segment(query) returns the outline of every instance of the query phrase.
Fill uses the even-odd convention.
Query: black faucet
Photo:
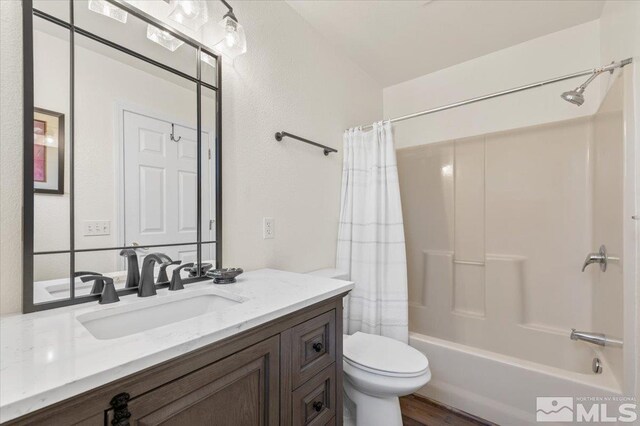
[[[180,274],[182,269],[189,267],[193,267],[195,263],[187,263],[182,265],[179,267],[174,269],[172,273],[172,277],[170,282],[169,289],[171,291],[181,290],[184,289],[182,279]]]
[[[143,263],[140,281],[138,288],[138,297],[145,297],[157,295],[154,281],[154,271],[155,263],[165,264],[170,264],[172,261],[168,256],[162,253],[153,253],[145,256]]]
[[[81,277],[81,281],[83,276],[95,276],[94,281],[90,294],[98,294],[102,293],[104,286],[104,280],[96,277],[103,275],[99,273],[91,271],[77,271],[74,273],[74,277]],[[86,283],[87,281],[82,280]]]
[[[104,283],[100,293],[99,304],[105,304],[114,303],[119,301],[119,297],[115,289],[113,278],[108,277],[100,275],[86,275],[81,277],[82,282],[99,281]]]
[[[157,284],[170,282],[169,281],[166,270],[168,266],[173,265],[179,265],[183,262],[181,260],[177,260],[175,261],[165,262],[161,264],[156,282]]]
[[[133,249],[124,249],[120,252],[120,256],[127,257],[127,277],[126,281],[125,288],[129,288],[138,287],[140,282],[140,275],[137,252]]]

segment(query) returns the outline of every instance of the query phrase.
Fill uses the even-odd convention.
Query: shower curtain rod
[[[623,67],[633,62],[631,57],[618,62],[612,62],[611,64],[598,68],[578,72],[571,74],[510,89],[461,101],[427,110],[414,113],[398,117],[388,120],[389,122],[394,123],[426,115],[482,101],[534,88],[583,76],[610,71],[612,73],[614,69]],[[373,125],[362,126],[363,131],[373,128]]]

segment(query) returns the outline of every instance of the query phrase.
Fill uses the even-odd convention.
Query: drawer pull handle
[[[131,413],[128,409],[128,403],[130,399],[130,394],[126,393],[121,393],[111,398],[110,404],[113,409],[113,418],[111,421],[111,425],[116,426],[130,426],[129,418],[131,417]]]
[[[321,352],[323,348],[324,347],[322,343],[318,342],[312,345],[313,350],[316,352]]]
[[[313,403],[313,408],[316,412],[320,412],[323,408],[324,405],[323,402],[319,401],[317,401]]]

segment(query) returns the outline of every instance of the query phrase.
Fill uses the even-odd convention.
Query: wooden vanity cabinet
[[[107,424],[117,423],[118,418],[131,414],[128,420],[131,425],[222,425],[226,426],[263,425],[277,424],[279,420],[278,402],[279,384],[279,340],[277,335],[228,357],[153,390],[128,402],[125,412],[118,413],[118,409],[112,409],[107,412]]]
[[[99,426],[106,425],[211,425],[230,426],[307,425],[318,426],[342,424],[342,295],[341,295],[183,355],[16,419],[6,424]]]

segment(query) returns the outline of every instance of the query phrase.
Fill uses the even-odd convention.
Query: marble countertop
[[[170,292],[166,289],[160,290],[155,298],[161,302],[173,297],[182,297],[189,293],[212,292],[244,302],[192,318],[127,336],[105,340],[96,339],[78,320],[79,316],[134,305],[138,303],[148,304],[151,298],[139,298],[135,295],[122,297],[120,302],[108,305],[89,303],[24,315],[0,316],[0,422],[5,422],[199,348],[350,290],[354,286],[350,282],[269,269],[247,272],[238,277],[238,283],[227,285],[214,285],[210,281],[189,285],[179,292]]]

